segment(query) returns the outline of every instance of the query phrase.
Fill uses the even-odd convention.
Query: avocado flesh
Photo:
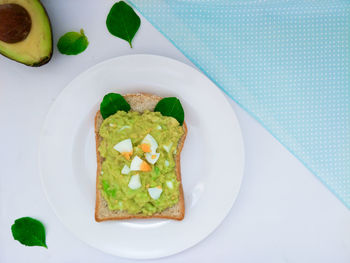
[[[0,40],[0,53],[5,56],[18,62],[31,66],[40,66],[46,63],[50,60],[52,53],[52,33],[49,19],[44,8],[39,0],[0,0],[0,5],[5,4],[18,4],[27,10],[31,18],[31,27],[30,31],[25,39],[16,43],[7,43]]]

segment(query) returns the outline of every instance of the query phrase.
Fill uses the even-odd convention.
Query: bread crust
[[[107,203],[104,199],[99,188],[100,183],[99,180],[103,159],[100,155],[98,149],[102,138],[99,135],[99,129],[103,119],[99,110],[95,116],[95,130],[96,152],[97,163],[96,186],[95,218],[96,222],[100,222],[108,220],[120,220],[136,218],[162,218],[180,220],[184,219],[185,211],[184,196],[181,177],[180,155],[187,135],[187,127],[185,121],[182,126],[184,133],[179,141],[175,158],[175,167],[177,179],[179,183],[179,202],[172,207],[168,208],[161,212],[148,216],[140,214],[130,214],[125,211],[121,211],[117,210],[113,211],[109,210]],[[143,93],[137,93],[135,94],[127,94],[122,96],[129,102],[132,111],[133,110],[141,112],[148,110],[153,111],[155,106],[161,97],[155,95]]]

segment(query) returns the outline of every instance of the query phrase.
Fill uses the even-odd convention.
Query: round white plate
[[[94,66],[74,79],[60,94],[49,111],[42,131],[39,158],[42,181],[48,200],[59,218],[77,237],[94,247],[111,254],[131,258],[158,258],[178,253],[198,243],[210,234],[223,220],[228,213],[238,194],[243,174],[244,160],[244,149],[239,125],[236,116],[224,95],[208,78],[190,66],[168,58],[150,55],[134,55],[114,58]],[[96,166],[94,128],[94,116],[104,95],[110,92],[127,93],[146,92],[166,97],[175,96],[179,98],[184,108],[188,132],[181,157],[181,167],[186,209],[184,221],[161,219],[139,219],[119,221],[109,221],[98,223],[94,220]]]

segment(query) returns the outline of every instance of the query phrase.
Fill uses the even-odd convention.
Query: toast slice
[[[179,182],[179,202],[173,206],[164,210],[164,211],[148,216],[140,214],[130,214],[126,211],[121,211],[117,210],[111,211],[108,206],[101,193],[99,187],[100,183],[99,180],[103,159],[100,155],[98,149],[102,138],[99,135],[99,129],[103,121],[100,111],[97,111],[95,118],[95,133],[96,145],[97,165],[96,188],[95,220],[98,222],[109,220],[118,220],[136,218],[166,218],[168,219],[183,220],[185,212],[184,197],[181,179],[180,162],[180,156],[187,133],[187,128],[185,122],[183,124],[184,133],[178,143],[177,152],[175,159],[175,167],[177,179]],[[141,113],[146,110],[153,111],[156,105],[161,98],[155,95],[140,93],[135,94],[128,94],[123,96],[130,105],[131,106],[131,110],[141,112]]]

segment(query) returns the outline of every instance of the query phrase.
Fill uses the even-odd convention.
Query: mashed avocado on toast
[[[101,179],[101,186],[102,195],[107,202],[110,210],[125,210],[132,214],[141,213],[147,215],[151,215],[174,205],[178,202],[179,192],[178,188],[179,184],[176,179],[174,153],[176,150],[178,142],[184,132],[177,120],[171,117],[163,116],[158,112],[145,111],[144,113],[119,111],[103,121],[99,133],[102,138],[101,144],[98,149],[104,160],[102,164]],[[129,171],[132,162],[136,156],[147,161],[146,156],[150,153],[151,144],[142,143],[146,136],[152,136],[158,145],[155,150],[154,155],[150,154],[155,160],[159,152],[159,156],[154,164],[148,163],[145,168],[140,167],[141,170],[133,170]],[[127,157],[113,147],[126,139],[130,139],[132,144],[132,154]],[[158,199],[153,199],[147,190],[151,188],[156,188],[161,190],[161,194]],[[135,187],[130,187],[131,178],[138,175],[140,183]],[[125,166],[127,171],[121,172]]]
[[[122,96],[118,94],[110,93],[105,96],[95,119],[96,148],[98,167],[97,172],[95,221],[114,220],[132,218],[144,218],[155,217],[181,220],[184,216],[184,202],[180,170],[180,155],[187,131],[186,125],[183,121],[183,110],[178,98],[168,98],[162,99],[156,96],[147,94],[131,94]]]

